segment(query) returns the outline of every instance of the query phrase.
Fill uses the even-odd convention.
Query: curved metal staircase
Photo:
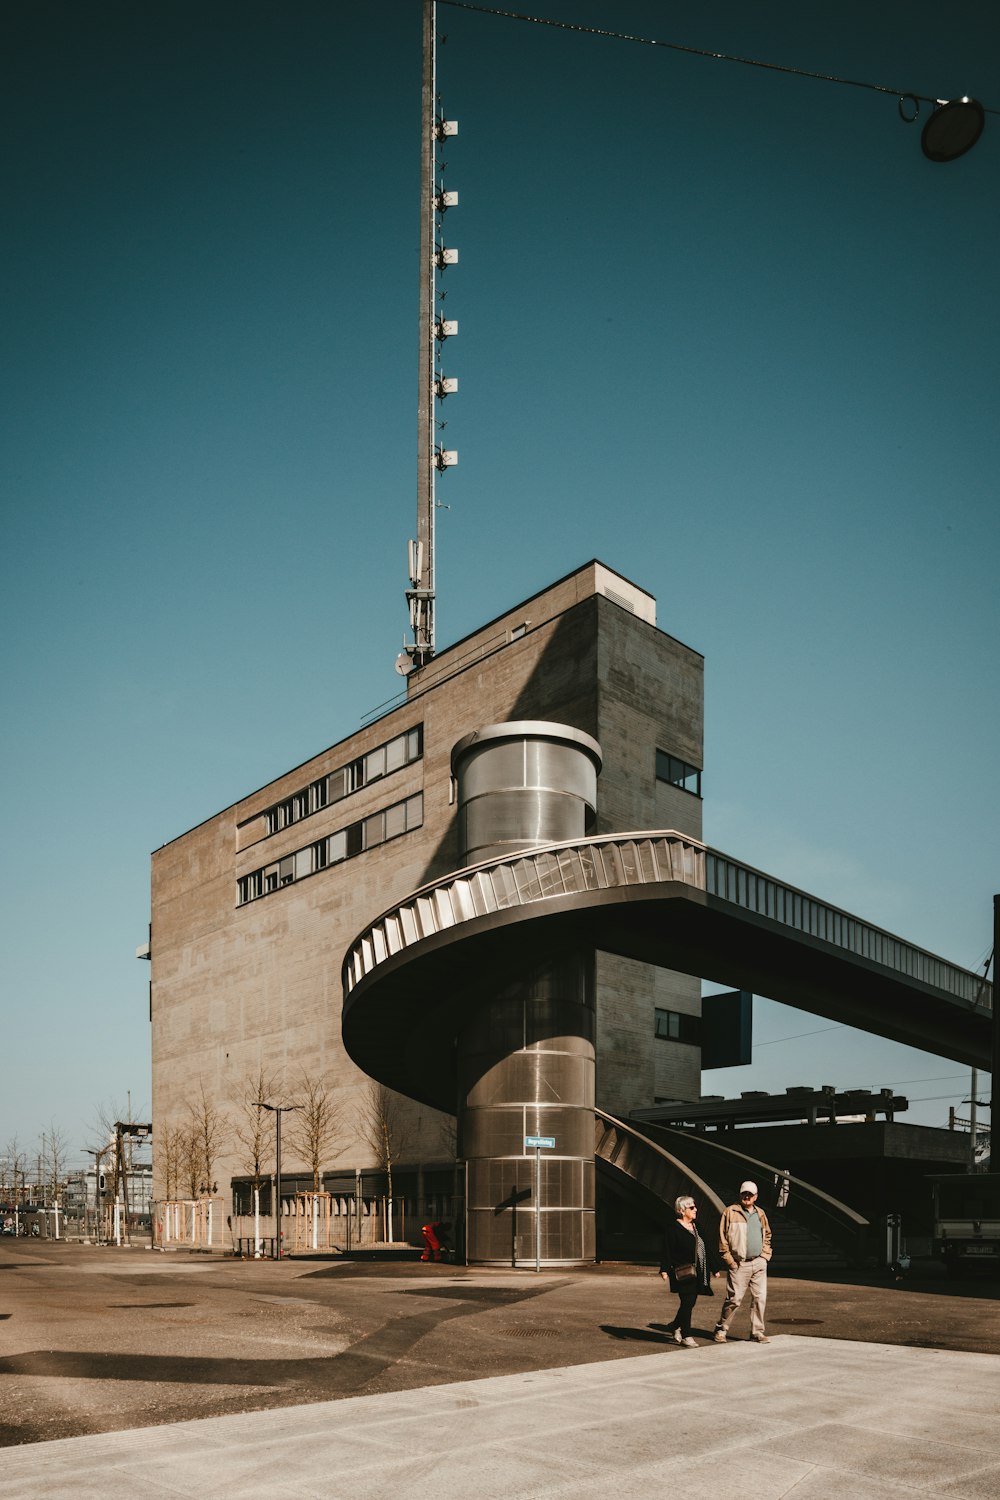
[[[735,1200],[740,1181],[750,1176],[759,1186],[759,1202],[769,1217],[775,1244],[776,1264],[783,1270],[832,1269],[858,1263],[865,1258],[870,1227],[867,1219],[827,1193],[779,1168],[700,1135],[647,1124],[641,1129],[595,1108],[595,1160],[599,1171],[659,1225],[672,1216],[675,1197],[687,1192],[720,1215],[727,1204]]]

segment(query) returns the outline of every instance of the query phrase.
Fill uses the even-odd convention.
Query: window
[[[348,851],[347,829],[331,835],[328,841],[329,859],[331,864],[340,862],[347,857]]]
[[[684,1014],[656,1007],[654,1027],[656,1038],[694,1045],[700,1045],[701,1020],[698,1016]]]
[[[326,776],[320,778],[264,812],[265,836],[270,836],[374,781],[382,778],[422,757],[423,747],[422,726],[416,726]]]
[[[344,828],[238,880],[237,884],[238,904],[242,905],[321,870],[350,858],[421,826],[423,821],[423,793],[417,793]]]
[[[363,775],[365,784],[386,775],[386,747],[382,746],[366,755],[363,760]]]
[[[334,803],[342,799],[351,789],[347,779],[347,768],[343,768],[330,775],[328,779],[329,795],[329,801]]]
[[[399,803],[384,812],[384,838],[388,840],[406,831],[406,803]]]
[[[664,782],[701,797],[701,770],[664,751],[657,749],[655,771],[656,779]]]
[[[418,793],[406,800],[405,806],[406,810],[406,827],[407,831],[420,827],[423,821],[423,793]]]

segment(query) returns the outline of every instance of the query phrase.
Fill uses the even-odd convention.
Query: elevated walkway
[[[676,832],[665,830],[580,839],[496,856],[426,885],[374,921],[352,944],[343,963],[343,1036],[347,1053],[378,1081],[432,1107],[453,1112],[459,1099],[456,1059],[482,1017],[493,1016],[466,1062],[473,1084],[517,1053],[529,1057],[527,1076],[547,1067],[545,1092],[510,1073],[514,1094],[491,1114],[482,1100],[465,1115],[478,1121],[481,1137],[464,1154],[479,1183],[469,1215],[470,1258],[491,1264],[497,1257],[495,1187],[512,1159],[523,1168],[525,1131],[559,1140],[561,1151],[548,1159],[537,1205],[555,1265],[592,1255],[592,1197],[590,1191],[587,1050],[592,1048],[591,1019],[577,982],[581,955],[596,949],[746,989],[962,1063],[990,1067],[992,987],[973,974]],[[718,1206],[732,1201],[743,1176],[758,1178],[764,1208],[797,1227],[786,1243],[814,1263],[832,1254],[853,1262],[864,1258],[868,1225],[860,1215],[777,1166],[750,1159],[713,1140],[648,1125],[642,1132],[606,1117],[597,1145],[597,1166],[662,1213],[684,1189]],[[578,1042],[575,1071],[544,1056],[549,1038]],[[488,1008],[507,986],[517,998],[516,1022]],[[546,975],[539,996],[532,998],[532,972]]]
[[[974,974],[672,830],[589,838],[484,861],[425,886],[377,918],[350,946],[343,965],[343,1035],[347,1051],[366,1071],[405,1094],[439,1108],[453,1110],[456,1096],[452,1041],[458,1024],[480,990],[484,972],[498,983],[563,948],[595,948],[747,990],[970,1066],[990,1068],[992,986]]]

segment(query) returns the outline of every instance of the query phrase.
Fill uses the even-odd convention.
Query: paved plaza
[[[4,1500],[85,1500],[110,1493],[181,1497],[226,1494],[242,1500],[303,1500],[340,1495],[373,1500],[426,1491],[479,1500],[598,1500],[613,1492],[637,1500],[707,1483],[728,1493],[752,1464],[755,1493],[798,1500],[875,1500],[920,1495],[995,1497],[1000,1491],[1000,1356],[1000,1333],[1000,1311],[993,1287],[917,1289],[772,1279],[769,1346],[751,1345],[738,1318],[734,1342],[711,1344],[713,1303],[698,1304],[699,1348],[678,1349],[663,1331],[675,1303],[648,1267],[534,1273],[441,1267],[238,1262],[66,1246],[15,1253],[6,1245],[0,1253],[0,1488]]]
[[[244,1500],[325,1500],[333,1494],[368,1500],[426,1491],[481,1500],[605,1500],[609,1492],[649,1500],[690,1487],[731,1493],[735,1477],[752,1469],[754,1493],[762,1500],[848,1500],[935,1495],[994,1500],[1000,1489],[1000,1365],[995,1357],[783,1335],[766,1348],[747,1343],[655,1354],[288,1408],[21,1447],[3,1455],[2,1492],[7,1500],[138,1494],[148,1498],[229,1494]]]

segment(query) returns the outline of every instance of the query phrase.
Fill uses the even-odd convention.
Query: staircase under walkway
[[[595,1159],[598,1170],[614,1190],[636,1204],[655,1223],[664,1224],[674,1215],[674,1198],[689,1193],[700,1202],[703,1226],[737,1198],[740,1181],[751,1177],[759,1187],[758,1200],[770,1221],[777,1261],[783,1271],[833,1269],[864,1262],[868,1251],[870,1226],[867,1220],[843,1203],[782,1169],[699,1135],[644,1123],[641,1128],[595,1109]]]

